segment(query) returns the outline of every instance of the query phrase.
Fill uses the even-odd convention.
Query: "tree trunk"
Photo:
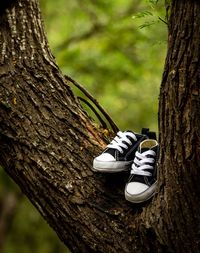
[[[198,155],[199,141],[199,129],[197,125],[199,121],[199,89],[198,85],[199,73],[200,3],[187,1],[174,1],[171,8],[171,16],[169,30],[169,47],[161,89],[160,104],[160,129],[161,151],[158,192],[152,200],[141,205],[134,205],[127,203],[124,199],[124,186],[128,176],[124,174],[116,175],[102,175],[93,173],[91,169],[92,159],[105,145],[106,141],[100,129],[96,129],[93,123],[83,111],[70,89],[70,82],[66,83],[50,52],[42,24],[37,0],[18,0],[0,16],[0,160],[4,168],[20,187],[33,204],[56,232],[61,240],[74,252],[83,253],[99,252],[106,253],[124,252],[128,253],[139,252],[199,252],[199,246],[200,218],[198,212],[200,187],[198,183],[198,169],[200,164]]]
[[[200,102],[199,98],[200,92],[200,18],[200,1],[193,1],[186,0],[182,1],[173,1],[169,23],[168,50],[161,88],[160,99],[160,131],[161,157],[160,162],[162,165],[160,169],[161,195],[166,204],[167,210],[163,217],[167,222],[164,228],[171,232],[168,235],[168,241],[171,248],[178,250],[182,246],[186,252],[200,252],[200,217],[199,213],[200,203],[200,186],[199,182],[200,176],[199,172],[200,166],[200,132],[199,128],[200,116]],[[175,246],[178,241],[179,247]]]

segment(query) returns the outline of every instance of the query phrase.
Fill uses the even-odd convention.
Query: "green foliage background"
[[[40,0],[41,8],[51,49],[62,71],[83,85],[100,103],[107,111],[121,130],[130,129],[138,132],[143,127],[149,127],[157,132],[157,119],[159,90],[165,58],[167,25],[165,23],[165,13],[163,1],[137,0],[68,0]],[[7,234],[3,252],[8,253],[68,253],[66,247],[59,241],[54,233],[31,205],[25,197],[20,197]],[[0,174],[0,199],[10,191],[19,192],[1,169]],[[72,87],[77,96],[83,96],[76,88]]]

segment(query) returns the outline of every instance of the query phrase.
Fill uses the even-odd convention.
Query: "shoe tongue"
[[[157,148],[156,146],[151,147],[147,148],[148,147],[141,147],[140,145],[139,150],[139,152],[142,153],[149,150],[152,150],[156,152]]]
[[[134,136],[133,137],[128,135],[126,137],[133,142],[135,142],[135,138],[134,137],[138,138],[137,137],[137,136],[133,131],[129,130],[128,130],[124,132],[126,133],[130,133]]]
[[[140,148],[140,153],[142,153],[149,150],[149,148]]]
[[[134,132],[130,130],[126,130],[125,132],[133,133],[134,135]]]

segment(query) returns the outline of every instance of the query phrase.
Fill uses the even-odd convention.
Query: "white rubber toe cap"
[[[148,189],[149,187],[148,185],[137,182],[131,182],[127,184],[126,188],[126,192],[131,195],[137,195],[142,193]]]
[[[157,183],[156,181],[153,185],[149,186],[145,184],[138,182],[131,182],[127,184],[125,188],[125,199],[133,203],[140,203],[146,201],[152,197],[154,195]]]
[[[101,156],[96,157],[96,160],[104,162],[112,162],[117,161],[115,159],[111,154],[107,153],[104,153],[100,155]]]

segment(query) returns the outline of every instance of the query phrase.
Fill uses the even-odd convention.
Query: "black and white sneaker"
[[[125,199],[133,203],[140,203],[145,201],[149,199],[154,195],[157,183],[157,179],[156,175],[157,171],[157,166],[159,151],[159,146],[157,141],[152,139],[147,139],[140,143],[138,150],[135,154],[135,158],[132,165],[131,170],[131,174],[128,183],[126,184],[125,191]]]
[[[135,156],[135,153],[141,141],[148,138],[146,135],[141,134],[137,134],[131,131],[127,131],[123,132],[119,131],[116,136],[112,141],[100,155],[93,160],[93,170],[96,171],[101,172],[112,173],[124,171],[130,168]]]

